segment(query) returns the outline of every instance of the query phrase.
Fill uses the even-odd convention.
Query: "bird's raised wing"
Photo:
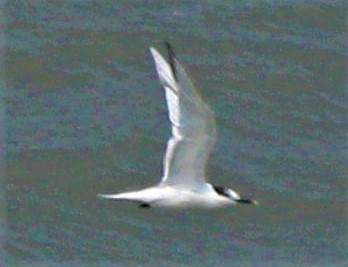
[[[150,48],[160,80],[164,88],[169,112],[169,117],[172,127],[172,135],[167,144],[167,148],[164,160],[164,175],[161,182],[163,184],[191,188],[196,188],[202,185],[205,181],[205,166],[210,153],[214,145],[216,137],[215,123],[212,111],[198,94],[184,69],[175,57],[170,45],[166,42],[169,56],[169,65],[155,48]]]

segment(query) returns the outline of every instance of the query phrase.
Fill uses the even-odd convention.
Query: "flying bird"
[[[158,185],[140,190],[116,194],[99,194],[100,198],[122,201],[130,201],[138,203],[139,207],[147,208],[152,207],[164,207],[173,208],[177,207],[188,208],[217,208],[239,203],[248,204],[258,204],[257,201],[240,197],[238,193],[229,188],[211,184],[206,181],[205,169],[207,161],[216,141],[216,131],[214,115],[210,108],[199,95],[186,72],[178,60],[170,44],[165,42],[168,55],[168,63],[155,48],[150,47],[158,75],[165,92],[172,135],[168,141],[163,163],[163,176]]]

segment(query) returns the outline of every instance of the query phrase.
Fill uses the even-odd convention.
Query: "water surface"
[[[1,266],[343,266],[346,262],[347,239],[346,124],[345,62],[346,58],[345,13],[343,1],[188,1],[161,2],[149,1],[20,1],[7,1],[3,9],[5,25],[2,43],[3,69],[0,82],[5,140],[2,150],[5,176],[3,180],[4,210],[1,216],[2,235]],[[121,204],[98,200],[95,194],[116,192],[143,187],[157,182],[161,176],[162,158],[170,132],[165,101],[148,49],[151,44],[163,52],[162,39],[171,42],[201,93],[216,115],[219,138],[207,170],[209,180],[217,184],[230,186],[245,196],[259,199],[261,207],[238,206],[217,211],[190,211],[142,210],[131,204]]]

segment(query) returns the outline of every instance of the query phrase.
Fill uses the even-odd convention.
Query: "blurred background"
[[[1,266],[342,266],[347,262],[347,132],[346,49],[346,1],[297,0],[275,1],[251,1],[204,0],[200,1],[18,0],[2,2],[1,71],[0,81],[2,144],[1,149],[2,161]],[[157,183],[162,175],[162,159],[170,132],[164,96],[148,48],[154,46],[164,53],[163,40],[169,41],[205,100],[215,112],[218,132],[218,141],[207,170],[209,182],[232,187],[243,196],[258,199],[262,206],[254,207],[241,205],[216,211],[173,211],[152,209],[144,210],[131,203],[108,202],[96,198],[97,193],[116,193]]]

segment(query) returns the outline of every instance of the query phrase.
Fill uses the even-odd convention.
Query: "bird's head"
[[[213,187],[216,192],[220,195],[228,198],[232,201],[236,203],[247,204],[259,205],[259,202],[255,200],[245,198],[241,198],[238,193],[229,188],[220,186],[216,186],[214,185]]]

